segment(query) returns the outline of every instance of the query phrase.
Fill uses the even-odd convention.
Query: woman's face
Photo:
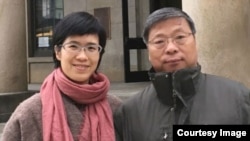
[[[89,34],[85,35],[76,35],[67,37],[63,43],[61,49],[56,48],[55,46],[56,57],[61,63],[61,68],[64,74],[70,79],[75,82],[83,84],[89,83],[89,80],[91,76],[95,71],[97,67],[100,56],[100,55],[99,51],[91,51],[94,49],[89,48],[87,49],[86,47],[95,47],[99,46],[99,39],[97,35],[95,34]],[[76,50],[78,49],[81,47],[85,47],[80,50]]]

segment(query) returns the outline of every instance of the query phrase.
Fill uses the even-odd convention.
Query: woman
[[[101,61],[102,56],[104,52],[104,48],[106,44],[106,34],[104,29],[95,17],[85,12],[75,12],[62,19],[56,26],[53,33],[53,41],[54,49],[53,56],[55,64],[55,70],[44,80],[39,93],[34,95],[23,102],[18,106],[6,124],[2,136],[2,141],[15,141],[19,140],[26,141],[71,141],[75,140],[84,141],[115,141],[112,113],[120,104],[120,99],[111,95],[107,95],[110,83],[105,75],[97,72],[97,69]]]

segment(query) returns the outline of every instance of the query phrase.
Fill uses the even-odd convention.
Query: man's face
[[[151,29],[149,33],[147,47],[148,45],[149,56],[149,60],[151,63],[156,72],[173,72],[180,69],[192,67],[196,66],[197,62],[197,52],[195,39],[189,26],[187,22],[184,18],[178,17],[174,18],[171,18],[164,21],[162,21],[154,25]]]

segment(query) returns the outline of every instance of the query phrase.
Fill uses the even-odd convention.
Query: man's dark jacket
[[[250,90],[240,83],[224,78],[207,74],[201,73],[201,67],[198,65],[197,67],[189,69],[180,70],[174,73],[155,73],[153,72],[149,73],[152,83],[141,92],[128,99],[117,111],[114,118],[117,140],[120,141],[157,141],[172,140],[173,136],[173,124],[199,124],[203,125],[216,124],[250,124]]]

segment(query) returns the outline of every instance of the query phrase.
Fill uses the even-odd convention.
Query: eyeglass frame
[[[177,36],[171,37],[163,37],[165,38],[163,42],[161,46],[159,46],[158,45],[160,44],[162,43],[158,43],[159,44],[157,45],[157,43],[153,42],[152,39],[150,42],[149,40],[147,44],[152,44],[153,46],[158,46],[158,47],[155,48],[160,49],[164,48],[165,45],[169,44],[169,39],[171,39],[171,42],[176,45],[181,46],[179,45],[183,45],[187,42],[185,40],[183,44],[182,42],[181,44],[175,41],[179,39],[177,38],[180,37],[181,35],[176,35]],[[182,39],[186,38],[184,39],[186,39],[191,35],[193,35],[193,33],[191,32],[187,33],[183,33],[181,34],[187,34],[185,35],[186,36],[182,35],[183,37],[184,36],[183,38]]]
[[[78,54],[83,50],[88,56],[90,52],[91,55],[91,51],[87,51],[87,54],[86,51],[87,47],[89,47],[93,46],[91,47],[96,46],[97,48],[97,52],[100,53],[102,51],[103,47],[97,44],[91,44],[84,46],[82,46],[76,43],[74,43],[68,42],[70,43],[66,43],[61,45],[58,45],[63,48],[68,52],[71,53]],[[76,52],[73,51],[75,50],[69,50],[64,47],[69,44],[77,46]]]

